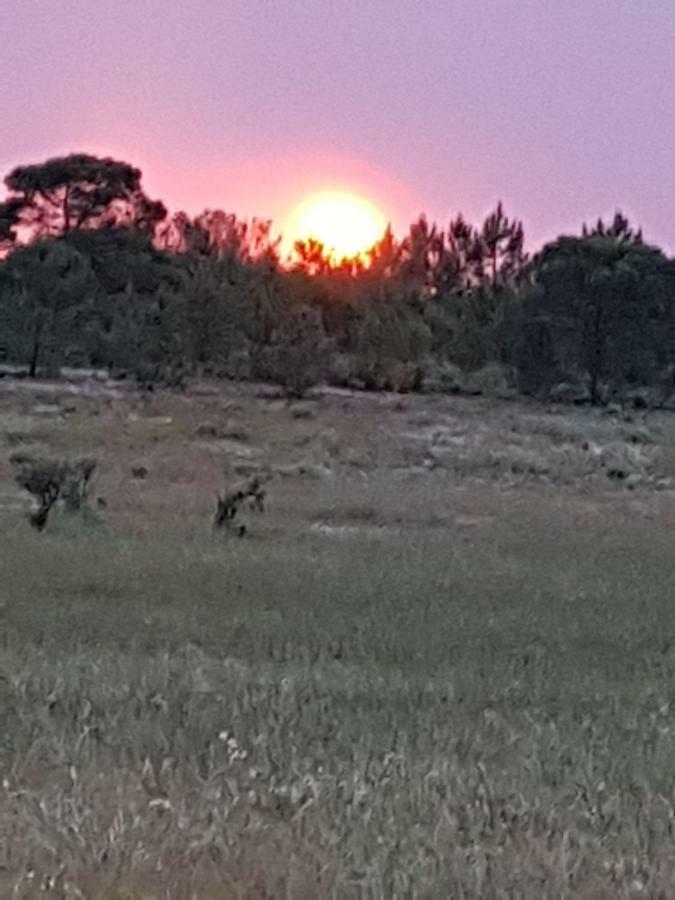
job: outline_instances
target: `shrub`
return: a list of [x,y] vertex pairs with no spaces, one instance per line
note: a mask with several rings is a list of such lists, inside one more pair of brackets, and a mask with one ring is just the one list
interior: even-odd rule
[[422,368],[422,376],[420,388],[423,393],[448,393],[453,394],[461,392],[464,384],[464,375],[459,367],[453,363],[432,357],[428,357],[424,362]]
[[270,345],[262,348],[257,352],[253,370],[256,377],[279,384],[289,399],[301,399],[309,389],[326,378],[328,370],[328,361],[330,353],[330,343],[325,336],[319,311],[306,307],[289,312],[275,332]]

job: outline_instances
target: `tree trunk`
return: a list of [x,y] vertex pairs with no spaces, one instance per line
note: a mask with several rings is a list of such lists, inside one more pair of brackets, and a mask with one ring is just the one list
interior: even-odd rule
[[599,377],[597,371],[592,371],[590,374],[590,386],[591,402],[593,406],[597,406],[599,403]]
[[34,378],[36,377],[37,367],[40,351],[40,345],[39,334],[35,334],[33,342],[33,348],[29,368],[29,377]]
[[63,205],[63,232],[68,233],[71,227],[70,218],[69,200],[70,196],[70,190],[69,186],[66,186],[65,191]]
[[32,346],[31,358],[29,365],[29,377],[34,378],[36,377],[38,363],[42,347],[42,325],[41,316],[37,314],[33,325]]
[[590,377],[590,382],[591,402],[593,406],[599,405],[601,399],[599,394],[600,378],[604,368],[605,346],[606,335],[603,332],[604,328],[602,304],[600,300],[595,311],[593,326],[592,343],[592,355],[590,369],[589,373]]

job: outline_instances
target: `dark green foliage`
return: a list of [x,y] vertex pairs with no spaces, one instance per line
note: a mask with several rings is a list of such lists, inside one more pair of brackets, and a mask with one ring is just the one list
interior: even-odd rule
[[27,367],[32,376],[39,369],[55,370],[67,364],[103,366],[136,374],[144,380],[150,376],[186,364],[181,349],[185,340],[182,288],[187,279],[183,261],[156,250],[148,237],[138,232],[125,230],[75,231],[61,238],[35,242],[12,253],[0,271],[0,323],[6,355],[10,361]]
[[517,332],[520,301],[516,290],[508,286],[485,283],[475,287],[441,294],[426,305],[424,315],[433,336],[432,350],[435,355],[446,359],[468,370],[478,369],[492,362],[511,363],[513,338]]
[[356,308],[349,326],[349,338],[348,345],[356,364],[355,379],[368,389],[409,390],[414,389],[421,378],[420,361],[431,349],[431,332],[411,297],[404,292],[396,293],[390,290],[389,295],[365,301]]
[[187,267],[185,259],[157,250],[150,236],[132,229],[106,229],[71,232],[62,240],[88,259],[102,291],[110,296],[122,291],[131,283],[136,291],[143,294],[152,294],[162,287],[167,286],[177,289],[181,286]]
[[53,370],[72,361],[71,356],[79,360],[87,342],[87,336],[94,321],[97,297],[96,280],[87,258],[62,241],[41,241],[15,251],[3,268],[0,284],[0,324],[7,354],[12,361],[25,365],[33,377],[39,367]]
[[592,402],[606,401],[611,393],[639,385],[657,384],[674,361],[672,340],[675,321],[675,266],[660,251],[622,233],[606,233],[598,229],[582,238],[562,238],[544,248],[532,263],[521,322],[517,359],[525,387],[531,390],[561,380],[586,381]]
[[254,373],[256,377],[279,384],[289,399],[301,399],[308,389],[325,379],[330,348],[323,326],[320,310],[316,308],[290,306],[280,319],[278,327],[273,331],[269,344],[259,347],[255,356]]
[[131,375],[141,386],[149,386],[156,383],[171,387],[181,387],[187,367],[187,346],[185,304],[181,297],[173,293],[167,288],[162,288],[151,294],[137,293],[131,285],[121,293],[110,299],[115,309],[110,317],[111,327],[101,342],[107,353],[110,368],[126,375]]
[[198,370],[218,374],[226,373],[229,361],[234,353],[246,351],[248,344],[247,334],[254,309],[244,292],[233,287],[229,282],[223,264],[200,259],[194,266],[186,283],[186,321],[190,342],[189,350],[192,361]]

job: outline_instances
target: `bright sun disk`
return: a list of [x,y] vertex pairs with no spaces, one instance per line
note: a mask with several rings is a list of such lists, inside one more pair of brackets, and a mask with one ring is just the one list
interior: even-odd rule
[[383,215],[373,204],[355,194],[336,191],[327,191],[310,196],[298,206],[291,216],[289,224],[289,236],[293,242],[313,239],[323,244],[326,255],[335,261],[362,256],[383,236],[387,224]]

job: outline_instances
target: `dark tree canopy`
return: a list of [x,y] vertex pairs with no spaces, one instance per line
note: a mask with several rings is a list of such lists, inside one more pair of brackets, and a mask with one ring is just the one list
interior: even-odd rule
[[9,220],[10,230],[15,238],[56,236],[79,229],[129,226],[152,233],[157,223],[165,217],[166,211],[161,202],[150,200],[141,189],[141,171],[131,165],[108,158],[100,158],[85,154],[74,154],[67,156],[50,159],[43,163],[16,167],[5,179],[9,197],[0,213],[0,221]]
[[565,237],[545,247],[532,262],[530,295],[524,307],[524,335],[530,338],[521,348],[521,366],[535,383],[573,378],[586,379],[592,402],[599,402],[604,398],[609,384],[617,386],[652,382],[673,359],[672,338],[675,319],[675,266],[662,252],[626,235],[626,226],[609,232],[598,229],[579,238]]

